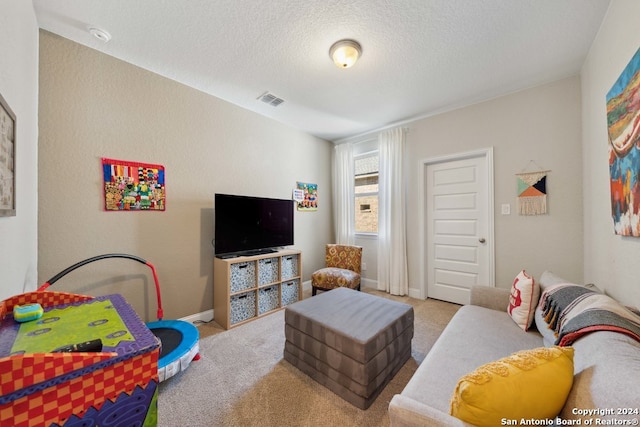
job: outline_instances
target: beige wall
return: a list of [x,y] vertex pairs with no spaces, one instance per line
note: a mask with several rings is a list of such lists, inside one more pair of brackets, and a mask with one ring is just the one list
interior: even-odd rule
[[[178,318],[213,309],[212,279],[213,195],[218,192],[281,198],[290,198],[297,181],[318,183],[320,191],[320,208],[317,213],[295,213],[295,247],[303,251],[304,280],[324,264],[324,244],[331,240],[330,143],[285,126],[272,120],[42,30],[40,36],[40,139],[38,171],[39,183],[39,278],[42,282],[75,262],[103,253],[123,252],[143,257],[157,266],[166,318]],[[103,212],[100,157],[163,164],[166,169],[167,210],[163,212]],[[152,282],[146,267],[127,260],[107,260],[88,265],[70,274],[53,286],[59,289],[80,291],[94,295],[119,292],[129,299],[140,314],[152,321],[155,316]]]
[[[406,123],[407,128],[408,206],[407,210],[409,290],[411,296],[418,297],[426,293],[425,265],[427,260],[421,258],[425,237],[419,234],[424,220],[419,215],[420,192],[424,163],[427,159],[493,147],[494,165],[494,182],[495,276],[496,286],[508,287],[521,269],[525,269],[537,278],[547,268],[568,279],[581,281],[583,272],[582,251],[582,184],[580,110],[580,79],[576,76],[435,116]],[[516,212],[516,173],[532,169],[531,160],[541,167],[551,171],[548,176],[548,194],[549,214],[541,216],[519,216]],[[377,279],[376,265],[377,239],[370,236],[360,236],[355,242],[365,248],[368,270],[363,273],[365,285],[374,287]],[[501,204],[510,204],[512,215],[501,215]],[[365,136],[360,143],[355,139],[356,146],[370,146],[371,136]]]
[[[582,179],[580,117],[580,78],[576,76],[445,113],[404,124],[408,129],[407,138],[408,177],[407,244],[410,296],[419,297],[426,292],[425,268],[427,259],[421,259],[424,237],[419,234],[425,222],[420,216],[420,192],[425,160],[492,147],[494,162],[494,183],[495,279],[497,287],[508,287],[521,268],[538,277],[546,270],[550,270],[568,279],[582,281],[582,235]],[[519,216],[516,212],[516,173],[536,168],[530,161],[550,171],[547,180],[549,214],[538,216]],[[378,276],[375,267],[378,240],[369,236],[356,239],[356,243],[365,247],[369,270],[364,273],[366,286],[374,286]],[[512,215],[501,215],[501,204],[510,204]],[[357,138],[347,142],[366,145],[373,138],[366,136],[359,143]]]
[[17,117],[16,138],[16,217],[0,217],[0,300],[22,292],[35,290],[37,286],[37,212],[38,208],[37,191],[37,171],[35,166],[37,162],[38,92],[38,28],[33,7],[30,1],[18,0],[0,0],[0,76],[0,93]]
[[[416,296],[426,280],[421,275],[420,264],[427,262],[419,256],[422,237],[419,232],[421,220],[418,193],[425,159],[493,147],[494,164],[495,276],[497,287],[508,287],[521,269],[525,269],[537,278],[546,268],[572,280],[582,281],[582,181],[580,126],[580,79],[573,77],[411,123],[407,137],[409,166],[408,209],[408,253],[410,293]],[[531,160],[537,165],[550,171],[547,180],[549,214],[540,216],[519,216],[516,212],[516,173],[532,169]],[[501,204],[511,204],[511,215],[501,215]]]
[[608,160],[608,141],[606,125],[606,95],[640,45],[640,34],[636,20],[640,13],[640,2],[633,0],[614,0],[611,5],[582,70],[582,107],[584,206],[584,256],[585,264],[584,275],[585,281],[594,283],[616,298],[640,308],[640,277],[638,270],[640,255],[640,238],[624,237],[614,235],[611,213]]
[[[175,217],[200,224],[194,228],[211,230],[210,193],[180,182],[185,157],[193,157],[182,144],[182,153],[149,154],[150,144],[176,144],[175,133],[183,132],[199,142],[199,148],[221,172],[208,171],[206,188],[223,184],[240,192],[249,187],[246,180],[233,182],[229,169],[212,155],[223,141],[257,149],[256,158],[263,154],[253,143],[294,140],[308,149],[317,145],[310,138],[184,87],[109,58],[44,33],[43,56],[50,63],[41,67],[52,75],[43,77],[41,115],[52,115],[42,127],[48,134],[41,137],[40,172],[36,167],[36,112],[37,26],[30,3],[16,0],[0,0],[5,12],[0,19],[0,53],[19,66],[0,70],[0,91],[18,114],[22,155],[18,165],[18,206],[25,209],[14,219],[0,219],[0,291],[6,296],[35,286],[36,233],[36,176],[40,175],[40,203],[49,200],[40,210],[41,239],[39,283],[73,262],[99,252],[134,251],[148,257],[159,269],[167,311],[175,317],[210,308],[210,248],[205,238],[167,224]],[[547,267],[573,280],[594,282],[615,296],[640,307],[640,288],[634,266],[640,252],[640,240],[613,235],[610,213],[607,160],[605,95],[640,43],[633,19],[640,11],[640,4],[634,0],[614,1],[581,73],[582,108],[575,78],[411,123],[408,138],[412,155],[411,180],[420,176],[418,159],[494,146],[496,169],[496,279],[504,287],[517,268],[526,267],[536,275]],[[102,155],[162,162],[168,167],[170,204],[166,213],[120,219],[101,212],[95,169]],[[552,171],[549,177],[550,215],[536,218],[499,215],[501,203],[515,203],[515,174],[531,159]],[[209,118],[203,108],[191,109],[188,124],[202,124],[196,132],[184,123],[161,139],[145,122],[150,120],[153,126],[169,126],[170,119],[156,117],[177,92],[180,106],[211,105]],[[411,231],[417,228],[416,207],[412,198],[409,213],[410,285],[414,291],[422,285],[416,251],[420,237]],[[329,170],[327,148],[316,148],[318,170],[295,169],[293,180],[317,180],[326,189],[321,195],[328,204],[329,184],[321,169]],[[325,213],[313,217],[296,213],[297,229],[319,226],[322,240],[331,241]],[[116,90],[122,99],[133,85],[134,93],[144,92],[150,101],[118,99],[115,105],[103,105],[111,81],[117,81]],[[581,115],[581,121],[582,145],[575,143],[575,115]],[[254,194],[271,194],[260,181]],[[122,72],[134,81],[121,88]],[[116,113],[126,104],[134,104],[121,117]],[[257,139],[253,127],[267,128]],[[173,239],[162,248],[148,248],[153,245]],[[305,263],[305,277],[316,267]],[[322,263],[321,252],[310,257]],[[86,65],[75,56],[90,57]],[[65,170],[62,165],[73,165],[76,170]],[[194,307],[182,300],[197,301]],[[49,174],[56,166],[63,171]],[[165,105],[156,109],[154,101]],[[187,193],[172,197],[171,192]],[[241,123],[250,121],[251,129]],[[583,275],[581,254],[584,250]]]
[[[495,279],[497,287],[508,287],[522,268],[537,277],[548,269],[570,280],[581,281],[583,271],[582,252],[583,238],[581,142],[580,117],[580,78],[576,76],[445,113],[404,124],[408,129],[407,140],[408,194],[407,227],[409,294],[417,298],[426,294],[425,259],[421,259],[421,249],[425,237],[420,235],[422,219],[419,215],[420,192],[424,163],[427,159],[493,147],[494,165],[494,183]],[[516,173],[536,168],[530,164],[531,159],[540,167],[550,170],[547,181],[549,214],[541,216],[519,216],[516,212]],[[370,236],[358,236],[355,243],[363,246],[369,269],[363,273],[365,286],[375,287],[377,279],[376,263],[377,251],[377,238]],[[356,150],[368,151],[375,142],[375,135],[345,141],[355,143]],[[501,215],[501,204],[510,204],[512,215]]]

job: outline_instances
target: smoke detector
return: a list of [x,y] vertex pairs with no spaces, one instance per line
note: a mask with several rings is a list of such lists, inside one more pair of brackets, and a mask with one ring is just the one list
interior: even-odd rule
[[106,31],[102,29],[95,27],[91,26],[93,27],[88,27],[88,32],[97,39],[105,43],[111,40],[111,35]]

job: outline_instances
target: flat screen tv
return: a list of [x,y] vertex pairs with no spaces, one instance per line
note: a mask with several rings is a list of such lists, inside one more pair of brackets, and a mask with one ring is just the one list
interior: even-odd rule
[[216,193],[214,201],[214,238],[215,256],[220,257],[229,257],[274,252],[276,248],[293,245],[294,241],[294,204],[293,200],[222,194]]

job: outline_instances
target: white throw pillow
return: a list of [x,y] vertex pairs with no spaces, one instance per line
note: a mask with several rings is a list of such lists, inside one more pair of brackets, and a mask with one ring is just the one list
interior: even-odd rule
[[519,326],[525,331],[530,327],[534,318],[534,314],[540,295],[540,288],[533,278],[526,273],[523,269],[515,278],[511,288],[511,293],[507,310],[509,314],[515,322]]

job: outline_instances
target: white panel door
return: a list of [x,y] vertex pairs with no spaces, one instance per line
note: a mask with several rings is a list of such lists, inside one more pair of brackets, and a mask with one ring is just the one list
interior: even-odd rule
[[469,303],[469,287],[476,285],[492,285],[491,276],[493,257],[490,252],[493,246],[488,243],[492,235],[489,224],[490,206],[489,194],[488,163],[486,156],[475,157],[426,164],[426,239],[427,291],[428,297],[463,304]]

